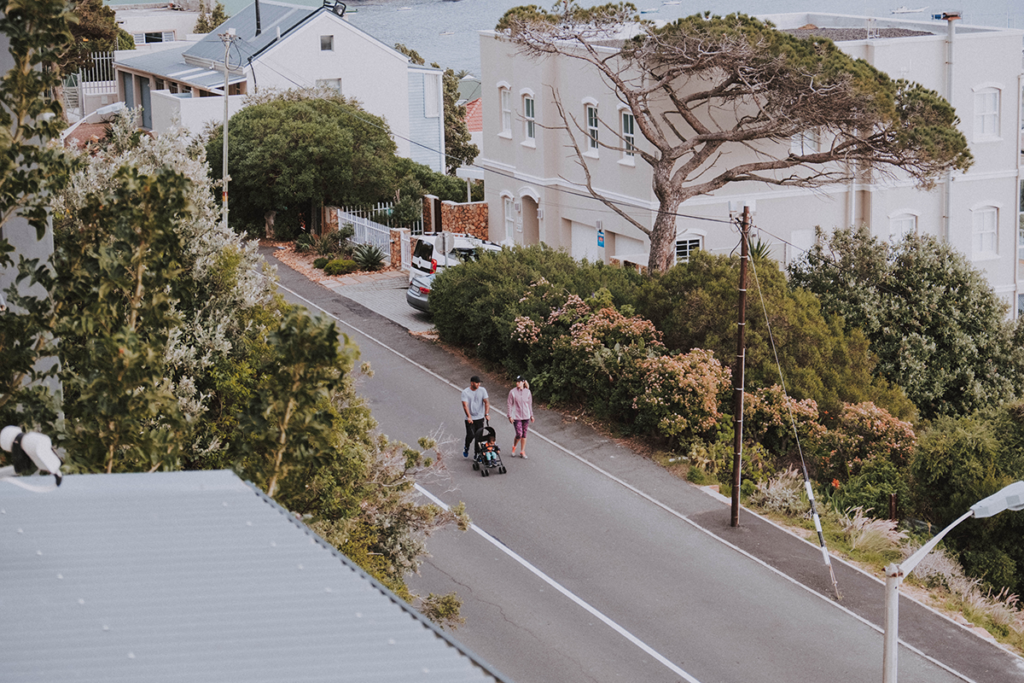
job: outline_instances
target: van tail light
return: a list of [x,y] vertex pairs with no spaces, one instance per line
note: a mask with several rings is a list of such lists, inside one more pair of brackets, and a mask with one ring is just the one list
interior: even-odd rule
[[430,273],[435,273],[437,269],[437,260],[432,258],[431,263],[431,268]]
[[430,288],[421,286],[419,288],[419,292],[424,295],[429,295],[430,291],[431,291]]

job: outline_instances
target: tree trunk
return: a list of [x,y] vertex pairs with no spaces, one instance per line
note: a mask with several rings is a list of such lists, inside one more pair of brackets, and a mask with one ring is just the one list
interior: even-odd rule
[[276,211],[267,211],[265,214],[265,233],[266,239],[271,240],[276,239],[274,230],[274,226],[276,215]]
[[648,267],[650,272],[665,272],[675,264],[676,220],[675,214],[662,211],[657,215],[651,235],[651,244]]

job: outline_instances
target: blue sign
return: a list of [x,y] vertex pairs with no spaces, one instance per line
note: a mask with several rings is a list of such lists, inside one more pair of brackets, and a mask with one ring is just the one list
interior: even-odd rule
[[605,245],[605,233],[603,229],[597,230],[597,244],[599,248],[603,248]]

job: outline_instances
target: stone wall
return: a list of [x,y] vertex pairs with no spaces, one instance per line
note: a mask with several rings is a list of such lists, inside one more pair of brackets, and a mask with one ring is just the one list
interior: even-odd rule
[[457,203],[449,201],[443,201],[441,207],[443,231],[467,234],[485,240],[489,239],[488,216],[488,206],[487,202]]
[[[404,228],[391,228],[389,239],[390,263],[393,267],[402,267],[402,252],[401,247],[403,234],[408,234],[410,231]],[[415,244],[411,245],[414,249]]]
[[435,203],[440,201],[438,197],[431,195],[424,195],[422,202],[422,210],[423,234],[430,234],[441,229],[434,226],[434,208]]

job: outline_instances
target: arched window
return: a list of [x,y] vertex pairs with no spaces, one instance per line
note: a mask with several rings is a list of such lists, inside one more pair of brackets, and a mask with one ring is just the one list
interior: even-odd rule
[[524,127],[524,133],[526,140],[531,141],[536,139],[535,101],[531,94],[523,96]]
[[917,216],[910,213],[900,213],[890,217],[889,222],[889,240],[890,244],[895,244],[903,240],[906,235],[917,234]]
[[688,263],[695,252],[701,248],[702,244],[702,237],[685,236],[677,239],[675,247],[676,255],[676,263]]
[[510,92],[508,87],[499,87],[499,95],[501,118],[501,134],[511,138],[512,114]]

